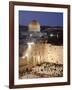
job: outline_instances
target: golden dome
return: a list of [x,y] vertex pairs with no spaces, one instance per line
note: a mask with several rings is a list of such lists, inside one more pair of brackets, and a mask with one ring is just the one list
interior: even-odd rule
[[40,23],[38,21],[34,20],[32,20],[28,25],[29,32],[30,31],[40,31]]

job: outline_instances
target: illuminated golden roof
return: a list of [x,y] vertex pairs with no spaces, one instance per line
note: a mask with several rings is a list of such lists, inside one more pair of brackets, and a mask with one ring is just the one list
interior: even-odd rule
[[28,25],[29,32],[30,31],[40,31],[40,23],[38,21],[34,20],[32,20]]

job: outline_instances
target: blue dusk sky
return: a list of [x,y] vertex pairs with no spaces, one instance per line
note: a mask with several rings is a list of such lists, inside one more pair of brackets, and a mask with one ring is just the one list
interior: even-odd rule
[[50,12],[46,12],[32,11],[19,11],[19,25],[27,26],[29,22],[31,22],[33,20],[37,20],[41,25],[42,26],[63,26],[63,13]]

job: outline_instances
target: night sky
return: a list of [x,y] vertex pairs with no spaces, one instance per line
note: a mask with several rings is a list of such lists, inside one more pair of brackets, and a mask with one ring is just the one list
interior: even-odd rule
[[29,22],[31,22],[33,20],[37,20],[41,25],[42,26],[63,26],[63,13],[47,12],[43,12],[33,11],[26,11],[22,10],[24,11],[19,11],[19,25],[27,26]]

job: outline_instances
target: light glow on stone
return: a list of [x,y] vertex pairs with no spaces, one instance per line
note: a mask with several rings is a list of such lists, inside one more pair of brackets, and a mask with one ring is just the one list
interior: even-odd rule
[[50,36],[51,37],[55,36],[51,33]]
[[34,44],[34,42],[29,42],[27,43],[28,45],[29,50],[30,49],[32,44],[33,46]]

